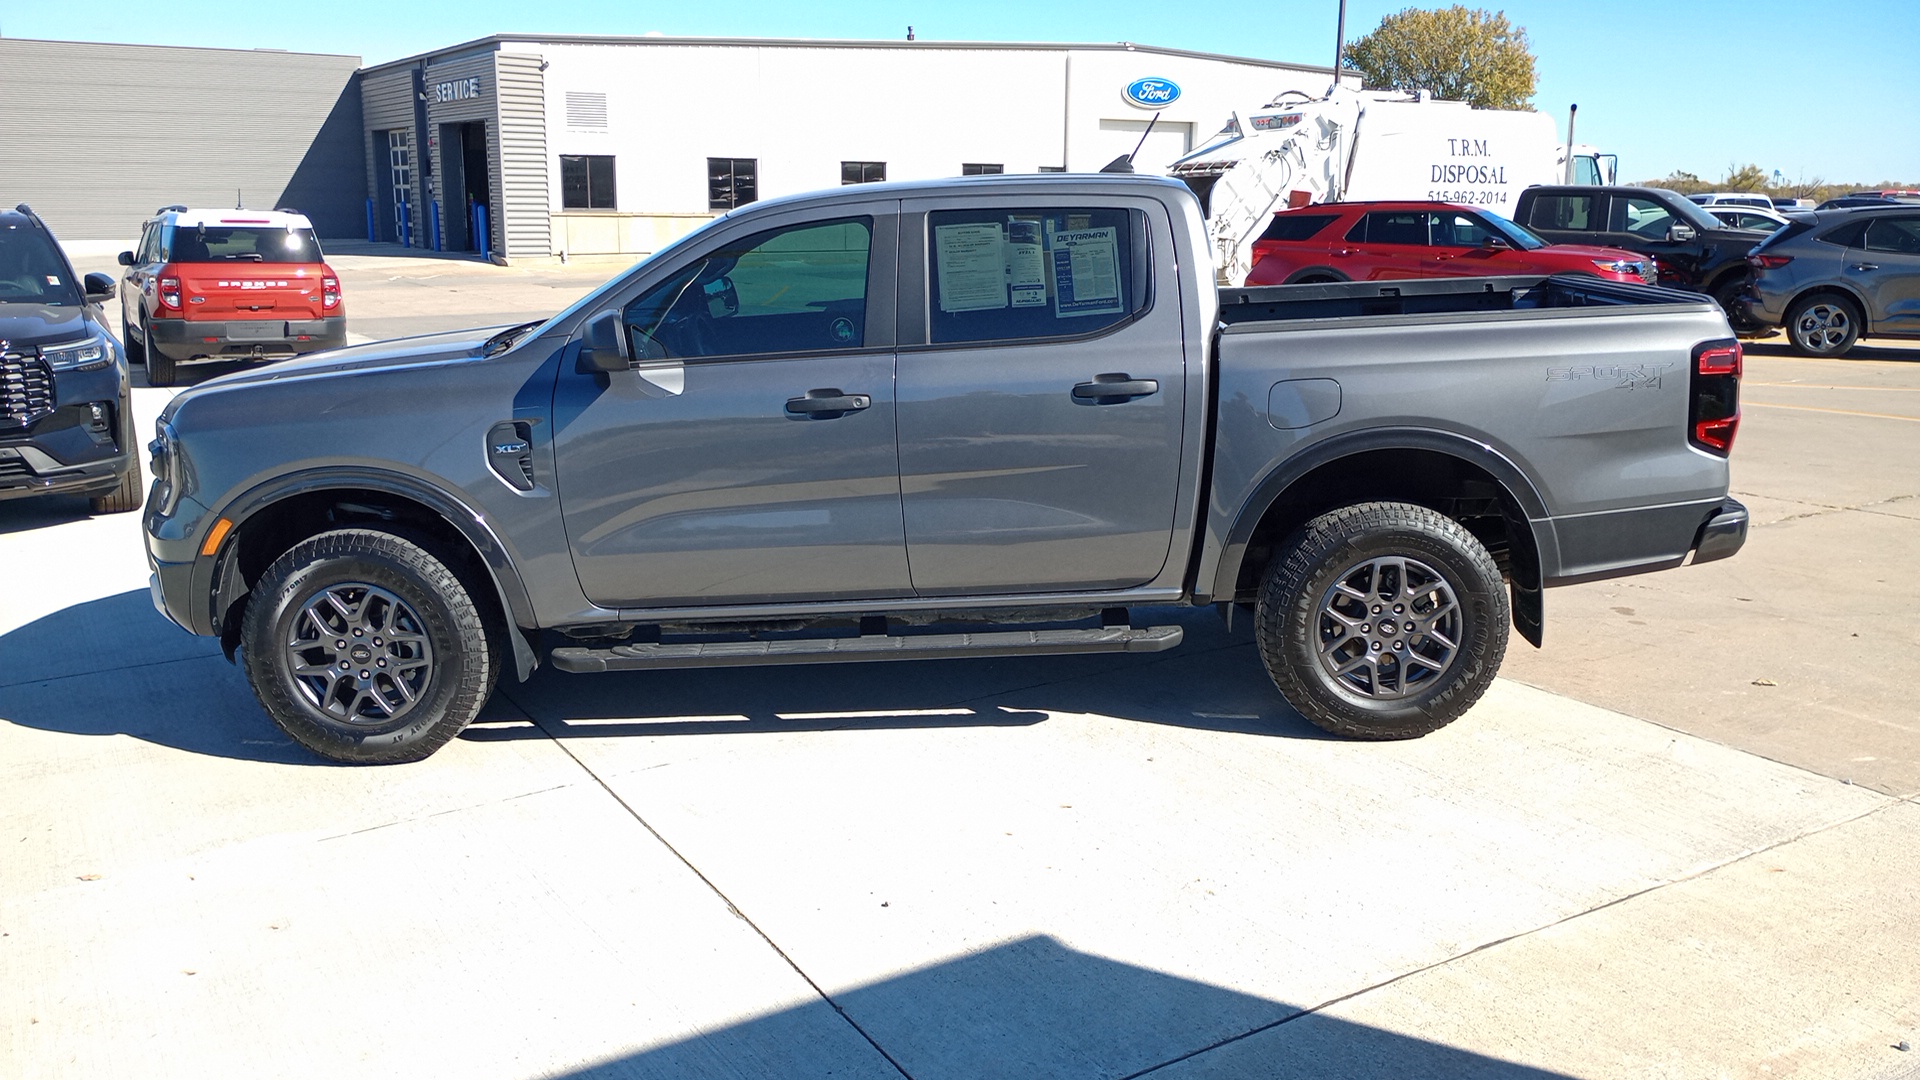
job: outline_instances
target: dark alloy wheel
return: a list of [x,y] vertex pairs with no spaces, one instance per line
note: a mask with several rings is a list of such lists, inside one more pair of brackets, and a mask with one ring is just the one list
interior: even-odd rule
[[1330,512],[1311,521],[1292,537],[1268,570],[1259,598],[1256,634],[1262,658],[1277,688],[1294,708],[1313,724],[1338,735],[1368,739],[1410,738],[1430,733],[1462,715],[1484,692],[1499,668],[1508,640],[1509,608],[1501,574],[1485,547],[1459,523],[1428,508],[1398,503],[1366,503]]
[[352,763],[395,763],[423,759],[459,733],[481,711],[497,675],[497,657],[478,606],[459,577],[424,548],[403,537],[375,530],[345,529],[322,534],[299,544],[271,565],[251,594],[242,629],[245,667],[257,697],[270,716],[299,743],[326,758]]
[[1790,343],[1797,352],[1815,357],[1829,357],[1842,355],[1852,347],[1862,329],[1859,309],[1850,300],[1830,294],[1820,294],[1796,301],[1789,309],[1784,326]]

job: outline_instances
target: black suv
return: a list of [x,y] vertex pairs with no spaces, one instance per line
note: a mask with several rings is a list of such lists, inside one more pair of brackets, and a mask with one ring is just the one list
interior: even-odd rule
[[1767,231],[1730,228],[1679,193],[1662,188],[1578,185],[1533,186],[1522,191],[1515,204],[1513,219],[1553,244],[1586,244],[1620,248],[1650,257],[1657,265],[1659,285],[1710,295],[1722,307],[1735,331],[1748,334],[1762,328],[1747,318],[1739,298],[1751,276],[1745,255],[1770,236]]
[[143,505],[144,490],[131,403],[129,373],[122,351],[102,321],[100,305],[116,293],[112,277],[89,273],[82,283],[44,223],[24,204],[11,211],[0,210],[0,499],[47,492],[91,495],[94,513],[133,511]]

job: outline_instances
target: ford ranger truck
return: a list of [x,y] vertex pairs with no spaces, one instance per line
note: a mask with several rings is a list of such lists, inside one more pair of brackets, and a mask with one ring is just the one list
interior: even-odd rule
[[471,722],[504,672],[523,679],[541,662],[571,672],[1168,650],[1183,632],[1154,618],[1172,604],[1249,611],[1260,655],[1281,696],[1307,720],[1341,736],[1389,740],[1428,734],[1464,713],[1497,673],[1512,627],[1539,644],[1544,588],[1728,557],[1744,542],[1746,510],[1728,497],[1728,457],[1737,427],[1741,350],[1714,304],[1695,294],[1576,276],[1463,278],[1217,290],[1197,200],[1177,181],[1135,176],[1006,176],[861,186],[751,204],[714,220],[544,322],[367,345],[218,378],[174,397],[158,421],[144,524],[156,607],[189,632],[219,637],[271,718],[306,748],[341,762],[402,762],[427,756]]
[[196,210],[170,205],[145,222],[137,249],[119,254],[119,263],[127,267],[122,290],[122,337],[131,360],[145,365],[150,386],[172,386],[181,363],[199,360],[263,360],[289,357],[339,347],[346,342],[345,315],[338,275],[325,261],[309,220],[294,211]]

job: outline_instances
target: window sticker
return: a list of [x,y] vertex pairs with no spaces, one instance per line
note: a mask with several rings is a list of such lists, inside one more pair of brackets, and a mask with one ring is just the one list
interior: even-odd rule
[[1007,235],[1007,273],[1012,307],[1044,307],[1047,303],[1046,275],[1042,243],[1040,218],[1010,217]]
[[1006,235],[1001,226],[994,223],[941,225],[936,228],[936,253],[939,282],[939,307],[945,313],[1008,308]]
[[1055,286],[1055,317],[1061,318],[1122,313],[1117,256],[1117,231],[1113,226],[1053,232],[1049,238]]
[[56,275],[46,275],[46,281],[49,286],[59,286],[61,283],[59,277]]

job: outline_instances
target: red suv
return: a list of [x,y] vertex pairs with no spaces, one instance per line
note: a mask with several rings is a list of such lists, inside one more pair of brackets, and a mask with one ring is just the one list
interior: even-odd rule
[[1654,283],[1656,272],[1645,257],[1621,249],[1551,244],[1499,215],[1464,206],[1437,202],[1360,202],[1323,204],[1278,213],[1254,247],[1254,263],[1246,282],[1248,286],[1430,277],[1579,273],[1632,283]]
[[194,359],[281,358],[345,345],[345,316],[337,273],[326,264],[308,218],[293,211],[197,210],[171,205],[145,223],[138,249],[120,253],[119,262],[128,268],[122,290],[123,340],[130,361],[145,363],[150,385],[171,386],[177,363]]

